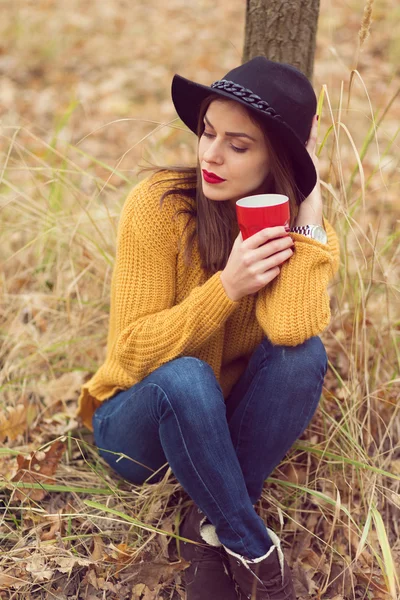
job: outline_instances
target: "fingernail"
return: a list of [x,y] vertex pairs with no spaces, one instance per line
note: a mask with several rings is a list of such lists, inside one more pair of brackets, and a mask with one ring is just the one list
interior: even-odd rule
[[317,115],[316,120],[319,121],[319,115]]

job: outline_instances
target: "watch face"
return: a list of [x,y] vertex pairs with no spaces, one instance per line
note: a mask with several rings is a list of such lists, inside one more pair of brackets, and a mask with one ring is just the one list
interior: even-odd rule
[[312,237],[318,241],[322,243],[326,243],[327,241],[327,235],[323,227],[318,225],[319,226],[315,226],[312,230]]

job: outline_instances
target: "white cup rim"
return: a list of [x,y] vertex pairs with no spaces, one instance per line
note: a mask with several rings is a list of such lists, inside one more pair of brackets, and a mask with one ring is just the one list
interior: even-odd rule
[[247,208],[259,208],[266,207],[275,206],[286,203],[289,199],[288,196],[280,194],[260,194],[242,198],[236,202],[236,205]]

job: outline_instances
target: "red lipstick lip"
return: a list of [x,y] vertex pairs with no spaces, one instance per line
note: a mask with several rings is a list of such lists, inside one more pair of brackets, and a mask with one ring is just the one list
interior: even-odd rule
[[202,171],[205,181],[209,183],[221,183],[225,181],[227,181],[226,180],[217,176],[216,174],[212,173],[209,172],[203,169]]

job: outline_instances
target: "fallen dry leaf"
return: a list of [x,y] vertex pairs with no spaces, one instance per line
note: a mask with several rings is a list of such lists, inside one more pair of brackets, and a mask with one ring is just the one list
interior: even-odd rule
[[289,482],[299,484],[304,484],[307,479],[307,470],[299,465],[295,465],[294,463],[290,462],[282,469],[283,474]]
[[[60,441],[56,441],[44,451],[45,456],[40,455],[41,461],[37,457],[37,452],[26,458],[21,455],[17,455],[18,471],[11,481],[17,482],[51,484],[55,481],[52,477],[55,473],[62,456],[65,450],[65,444]],[[22,501],[28,498],[37,501],[41,500],[49,493],[43,489],[16,489],[14,498]]]
[[44,556],[40,554],[34,554],[30,559],[25,568],[27,572],[29,572],[35,581],[44,581],[52,579],[54,574],[54,569],[48,568],[48,564]]
[[[162,551],[161,554],[165,559],[169,559],[169,552],[170,538],[165,535],[160,535],[158,539],[160,547]],[[162,530],[167,532],[174,533],[174,516],[172,515],[162,521],[160,526]]]
[[133,565],[124,570],[124,577],[121,577],[121,582],[123,583],[125,579],[133,580],[144,584],[153,591],[160,582],[166,583],[171,580],[175,574],[187,568],[191,564],[183,560],[174,563],[170,563],[166,561],[141,562]]
[[352,590],[357,582],[354,576],[351,568],[346,568],[344,565],[343,567],[338,564],[332,564],[330,574],[330,590],[332,595],[342,594],[346,597],[351,596]]
[[81,388],[85,375],[82,371],[71,371],[66,373],[65,373],[56,379],[53,379],[48,382],[40,385],[40,391],[44,398],[46,405],[49,405],[58,401],[63,402],[76,399],[77,395]]
[[60,514],[51,514],[46,517],[46,521],[50,522],[50,530],[41,532],[40,540],[45,541],[51,540],[56,538],[56,534],[58,533],[62,534],[63,530],[63,522]]
[[136,551],[125,543],[121,543],[116,546],[111,543],[106,549],[104,560],[106,562],[126,564],[132,562],[136,553]]
[[104,544],[102,539],[101,536],[95,535],[93,537],[93,549],[90,555],[91,560],[95,562],[102,559],[103,558],[104,550]]
[[89,559],[81,558],[74,556],[69,556],[67,557],[55,557],[52,559],[57,565],[56,569],[62,573],[71,573],[73,568],[77,565],[80,566],[90,566],[94,562]]
[[11,570],[10,572],[6,573],[0,573],[0,590],[3,590],[11,588],[17,589],[22,586],[26,585],[26,581],[21,578],[16,577]]
[[16,405],[15,407],[6,407],[5,411],[0,416],[0,443],[4,442],[7,437],[10,442],[16,440],[18,436],[24,434],[36,417],[37,411],[36,407],[28,402],[26,399],[24,402]]
[[302,555],[301,561],[303,565],[308,571],[310,567],[323,573],[326,575],[329,573],[328,565],[326,563],[326,559],[324,555],[318,555],[315,551],[310,548],[308,548]]
[[85,576],[85,580],[89,583],[97,590],[99,589],[99,587],[95,571],[92,569],[88,569],[88,570]]
[[139,597],[143,594],[146,587],[146,585],[142,583],[140,583],[135,585],[134,585],[132,589],[132,597],[131,595],[132,600]]
[[119,583],[115,584],[110,581],[111,580],[107,580],[103,577],[96,577],[96,581],[98,588],[98,589],[103,590],[110,591],[116,593],[120,590],[122,586]]
[[306,570],[300,562],[297,562],[293,565],[292,570],[294,585],[296,592],[299,596],[306,594],[311,595],[318,587],[314,581],[310,570]]
[[157,585],[155,589],[152,590],[144,584],[138,584],[133,587],[131,596],[131,600],[156,600],[160,597],[159,594],[161,586]]

